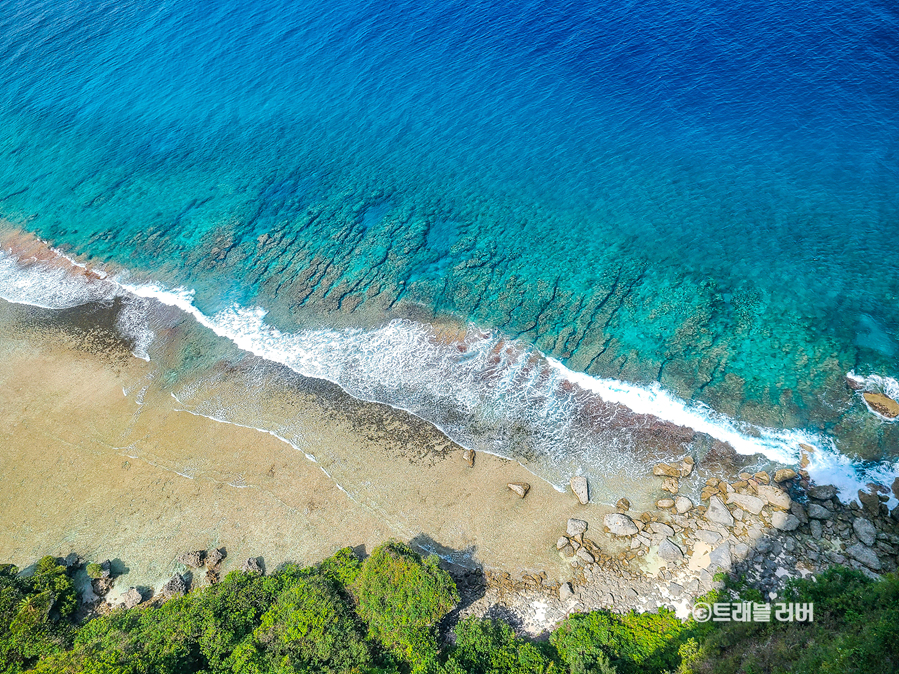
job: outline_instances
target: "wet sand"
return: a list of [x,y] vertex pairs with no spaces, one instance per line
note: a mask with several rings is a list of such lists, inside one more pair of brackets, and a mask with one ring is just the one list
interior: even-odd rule
[[[140,585],[157,587],[182,566],[173,561],[180,552],[225,545],[229,553],[224,569],[237,568],[246,557],[261,555],[269,569],[287,560],[313,564],[344,545],[372,547],[389,538],[405,539],[455,558],[461,563],[511,571],[545,570],[550,577],[565,578],[570,572],[553,545],[568,516],[599,518],[607,509],[579,505],[573,494],[558,492],[516,463],[479,453],[473,469],[462,458],[462,449],[423,421],[386,406],[359,402],[329,384],[313,380],[292,381],[290,400],[280,400],[302,424],[304,448],[317,462],[270,434],[190,414],[163,388],[153,386],[154,365],[132,356],[110,331],[96,327],[97,316],[59,322],[47,312],[0,301],[0,519],[0,560],[25,566],[44,554],[64,556],[73,551],[90,560],[117,559],[129,570],[116,589]],[[509,482],[528,482],[532,488],[522,500],[505,486]]]

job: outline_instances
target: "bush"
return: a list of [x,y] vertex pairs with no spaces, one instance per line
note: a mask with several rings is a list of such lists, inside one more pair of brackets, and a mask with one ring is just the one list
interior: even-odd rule
[[103,574],[103,570],[100,564],[96,563],[88,563],[85,569],[87,574],[89,578],[94,579],[98,579],[102,578]]
[[357,602],[358,613],[368,625],[370,635],[390,650],[413,662],[437,650],[436,636],[434,626],[458,601],[459,597],[450,575],[438,567],[438,557],[432,556],[424,560],[406,544],[388,542],[376,548],[364,563],[356,581],[351,588]]
[[449,671],[460,671],[472,674],[543,674],[551,662],[534,645],[516,637],[512,629],[504,622],[493,620],[486,620],[470,617],[460,622],[455,630],[456,644],[447,663]]
[[319,572],[337,582],[344,587],[347,588],[353,584],[357,579],[362,567],[362,563],[350,547],[344,547],[329,558],[323,561],[319,566]]

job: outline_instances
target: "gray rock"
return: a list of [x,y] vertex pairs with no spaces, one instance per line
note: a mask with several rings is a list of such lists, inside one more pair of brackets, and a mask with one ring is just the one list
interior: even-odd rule
[[595,562],[595,558],[585,547],[581,547],[577,552],[577,556],[581,559],[585,561],[586,563],[591,564]]
[[688,498],[684,496],[678,496],[675,500],[675,508],[678,513],[683,514],[690,511],[694,506],[693,502]]
[[121,596],[122,603],[126,609],[130,609],[140,604],[143,599],[142,595],[136,588],[132,587]]
[[677,583],[671,582],[668,586],[669,591],[672,597],[676,597],[680,596],[683,592],[684,588],[683,586]]
[[683,551],[674,543],[670,539],[666,537],[661,542],[658,549],[658,556],[667,562],[673,562],[683,558]]
[[845,551],[849,556],[873,570],[878,571],[882,569],[880,561],[874,551],[861,543],[857,543],[849,547]]
[[830,510],[816,503],[810,503],[807,508],[807,513],[810,519],[823,520],[830,519],[833,514]]
[[559,590],[559,599],[562,601],[566,601],[575,595],[574,594],[571,584],[567,582],[565,582],[560,585]]
[[776,529],[784,531],[792,531],[798,528],[800,524],[799,520],[794,514],[781,511],[777,511],[772,514],[771,520],[772,524]]
[[711,496],[709,502],[705,515],[707,520],[729,527],[734,526],[734,520],[730,512],[718,496]]
[[629,536],[637,534],[639,530],[628,515],[616,513],[611,513],[604,516],[604,523],[615,536]]
[[722,537],[719,533],[705,529],[697,529],[695,535],[697,539],[709,545],[713,545],[719,542]]
[[572,518],[567,521],[566,533],[571,537],[585,533],[588,528],[588,524],[586,521]]
[[188,552],[178,555],[176,561],[191,568],[199,568],[203,566],[205,562],[206,554],[206,550],[201,550],[199,551]]
[[726,572],[731,570],[732,562],[732,557],[729,543],[726,541],[710,552],[709,556],[710,564],[714,572],[714,568],[717,567]]
[[650,522],[650,528],[654,533],[663,535],[664,536],[673,536],[675,532],[673,528],[668,525],[661,522]]
[[258,558],[252,557],[246,560],[242,565],[241,570],[246,573],[262,573],[262,569],[259,563]]
[[810,522],[810,531],[813,538],[817,540],[822,538],[823,532],[823,528],[821,522],[816,519]]
[[746,494],[732,493],[727,494],[727,503],[737,505],[744,510],[756,515],[760,514],[766,502],[757,497]]
[[561,550],[562,549],[567,545],[569,544],[568,538],[564,536],[562,536],[558,538],[557,543],[557,550]]
[[812,486],[807,489],[807,494],[812,498],[820,500],[828,500],[835,497],[837,493],[837,488],[832,485],[821,485],[819,486]]
[[733,557],[736,557],[738,559],[744,559],[749,555],[750,549],[748,545],[742,542],[735,545],[733,551]]
[[219,565],[225,558],[227,554],[224,548],[214,548],[207,554],[206,563],[208,568],[213,568]]
[[783,490],[773,486],[767,485],[759,485],[757,488],[759,498],[764,499],[770,506],[785,510],[789,510],[792,502],[790,496]]
[[570,487],[582,505],[586,505],[589,501],[589,491],[587,479],[582,476],[575,476],[570,479]]
[[793,501],[790,507],[790,512],[803,524],[807,524],[809,520],[804,507],[799,502]]
[[856,518],[853,522],[853,529],[860,542],[867,546],[873,546],[876,540],[877,532],[874,526],[869,520],[862,518]]
[[562,548],[561,551],[565,558],[569,558],[574,557],[576,552],[574,547],[569,544]]
[[187,584],[183,576],[177,573],[172,578],[164,584],[161,590],[161,595],[168,597],[183,595],[188,589]]

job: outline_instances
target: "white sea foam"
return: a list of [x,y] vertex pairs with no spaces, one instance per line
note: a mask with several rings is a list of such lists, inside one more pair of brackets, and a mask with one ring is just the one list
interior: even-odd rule
[[[290,368],[301,375],[329,380],[359,399],[385,403],[410,412],[437,426],[458,444],[518,460],[561,489],[571,474],[582,472],[602,479],[624,474],[638,476],[646,470],[634,458],[650,459],[639,445],[639,431],[653,418],[700,432],[731,445],[741,455],[761,454],[776,463],[797,464],[802,442],[815,448],[807,468],[817,482],[836,484],[845,497],[851,497],[870,480],[888,484],[899,471],[899,465],[862,466],[839,453],[830,438],[805,431],[764,428],[740,422],[702,405],[681,400],[657,385],[644,386],[577,373],[526,345],[509,342],[500,335],[471,326],[459,341],[443,342],[430,325],[399,319],[375,329],[320,329],[285,333],[265,323],[265,309],[234,306],[208,317],[193,304],[194,292],[185,288],[168,289],[158,284],[133,282],[125,275],[93,281],[71,280],[53,266],[21,265],[8,255],[0,257],[0,297],[47,307],[68,307],[117,294],[128,299],[123,326],[139,336],[134,354],[145,358],[153,336],[141,314],[149,313],[151,300],[182,310],[202,325],[246,351]],[[891,396],[899,390],[896,380],[874,375],[864,380]],[[615,423],[621,407],[641,416]],[[596,406],[597,399],[616,405]]]

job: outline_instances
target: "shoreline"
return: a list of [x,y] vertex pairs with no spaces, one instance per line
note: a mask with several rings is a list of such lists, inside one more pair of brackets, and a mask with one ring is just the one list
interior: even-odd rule
[[[115,308],[83,307],[60,313],[4,303],[0,307],[0,346],[7,367],[0,371],[5,433],[0,471],[4,484],[0,560],[24,564],[46,553],[64,557],[73,551],[96,562],[119,554],[115,564],[129,568],[108,598],[113,604],[132,586],[158,591],[172,574],[185,569],[174,560],[182,552],[224,546],[228,551],[223,573],[249,557],[261,556],[269,569],[287,561],[313,563],[348,544],[367,551],[391,538],[409,541],[421,551],[439,553],[471,587],[484,590],[460,614],[482,615],[502,605],[524,632],[537,635],[572,611],[602,608],[649,610],[666,605],[684,615],[690,598],[715,586],[714,570],[758,572],[758,581],[774,589],[787,578],[807,575],[840,561],[860,569],[896,569],[898,507],[890,517],[875,494],[877,508],[807,497],[808,482],[800,474],[782,491],[772,478],[748,474],[720,482],[707,472],[733,470],[732,455],[705,455],[687,475],[677,472],[675,495],[662,491],[667,475],[655,475],[648,464],[638,484],[618,483],[616,492],[632,501],[630,509],[581,504],[570,490],[562,494],[515,462],[478,452],[472,469],[460,448],[424,421],[385,405],[361,402],[327,382],[300,377],[250,359],[190,383],[197,399],[225,404],[249,391],[274,418],[286,408],[303,421],[301,445],[231,421],[221,423],[180,404],[163,388],[154,388],[154,364],[134,357],[110,324]],[[874,522],[873,555],[845,553],[860,541],[853,523],[859,518]],[[705,493],[683,513],[655,504],[662,496],[683,497],[693,482]],[[639,531],[616,537],[609,534],[607,516],[624,513]],[[706,502],[719,497],[731,523],[709,520]],[[587,522],[587,530],[561,544],[569,519]],[[526,482],[531,488],[521,500],[505,485]],[[818,521],[807,516],[812,502],[831,513]]]

